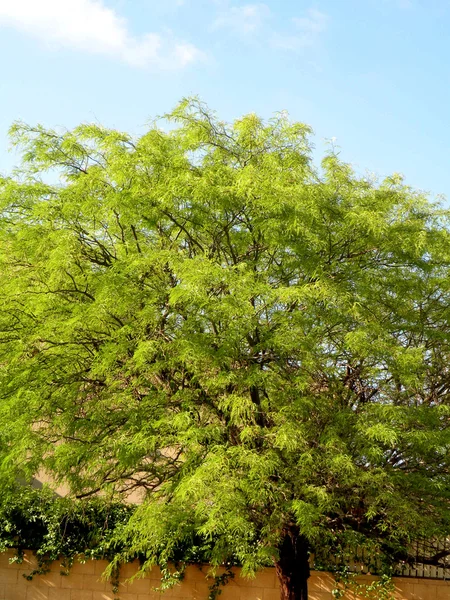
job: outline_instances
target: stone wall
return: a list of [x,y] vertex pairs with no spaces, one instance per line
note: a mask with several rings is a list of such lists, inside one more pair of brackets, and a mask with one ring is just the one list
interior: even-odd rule
[[[61,576],[59,562],[53,563],[48,574],[34,577],[28,582],[24,576],[37,566],[32,553],[26,552],[23,564],[9,564],[9,558],[14,555],[10,553],[0,554],[0,600],[114,600],[114,595],[111,590],[111,584],[102,580],[101,575],[107,563],[103,561],[89,561],[84,564],[75,564],[69,576]],[[159,585],[158,571],[154,569],[145,579],[137,579],[130,584],[125,581],[136,572],[136,565],[130,564],[122,567],[119,600],[207,600],[209,582],[206,575],[207,567],[188,567],[183,583],[162,594],[152,590]],[[235,577],[224,588],[218,600],[279,600],[279,593],[274,569],[266,569],[258,574],[254,580],[240,578],[238,569]],[[450,582],[408,578],[395,578],[395,600],[450,600]],[[327,573],[313,572],[309,582],[309,600],[332,600],[333,578]],[[354,594],[347,594],[347,600],[359,600]],[[361,581],[370,581],[369,577],[360,577]]]

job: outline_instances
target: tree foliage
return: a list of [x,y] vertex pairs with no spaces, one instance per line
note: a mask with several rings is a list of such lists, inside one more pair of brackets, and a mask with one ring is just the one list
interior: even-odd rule
[[120,535],[130,555],[145,554],[149,564],[199,536],[210,541],[209,560],[216,565],[235,555],[248,574],[279,557],[282,538],[294,528],[311,549],[355,540],[392,561],[404,556],[411,541],[450,533],[449,444],[450,239],[449,214],[393,175],[380,183],[357,175],[331,151],[317,170],[311,161],[310,128],[281,114],[266,123],[253,114],[226,125],[197,100],[186,100],[166,117],[174,126],[166,130],[153,126],[139,139],[95,125],[84,125],[63,133],[17,123],[12,129],[12,141],[22,149],[22,171],[1,181],[0,270],[0,438],[3,481],[47,471],[79,498],[100,492],[108,498],[122,497],[138,487],[146,496]]

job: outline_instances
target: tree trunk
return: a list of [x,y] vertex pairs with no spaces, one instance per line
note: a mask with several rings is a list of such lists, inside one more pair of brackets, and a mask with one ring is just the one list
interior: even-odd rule
[[280,584],[281,600],[308,600],[308,588],[307,581],[310,575],[310,570],[308,556],[308,542],[299,532],[298,527],[291,526],[285,530],[285,534],[278,548],[279,552],[279,557],[275,564],[276,571]]

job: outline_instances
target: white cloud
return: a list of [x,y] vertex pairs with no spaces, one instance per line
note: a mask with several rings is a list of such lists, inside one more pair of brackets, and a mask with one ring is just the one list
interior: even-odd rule
[[273,46],[283,49],[296,51],[305,48],[310,48],[316,46],[320,39],[321,34],[326,30],[328,18],[326,14],[314,9],[309,9],[304,17],[292,19],[294,27],[294,33],[283,35],[276,33],[272,36],[271,42]]
[[260,29],[264,21],[270,15],[270,10],[266,4],[259,3],[257,4],[249,4],[241,6],[232,6],[222,9],[212,25],[212,30],[221,29],[228,29],[235,33],[243,35],[250,34]]
[[118,15],[113,9],[109,8],[100,0],[0,0],[0,25],[14,28],[53,46],[65,47],[89,53],[104,55],[117,59],[136,67],[179,68],[202,58],[202,52],[193,45],[174,39],[170,33],[148,33],[139,37],[133,36],[128,27],[126,20]]

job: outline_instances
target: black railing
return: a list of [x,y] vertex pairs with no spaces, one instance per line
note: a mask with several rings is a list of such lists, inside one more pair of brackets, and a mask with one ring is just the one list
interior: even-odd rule
[[[417,542],[409,548],[407,560],[399,561],[394,569],[395,576],[429,579],[450,580],[450,538],[445,539]],[[353,573],[379,575],[384,571],[381,559],[375,558],[363,548],[359,547],[345,553],[345,559],[341,556],[327,556],[326,560],[322,560],[318,557],[313,558],[312,567],[321,570],[327,565],[335,565],[336,569],[340,569],[344,564],[346,569]]]

